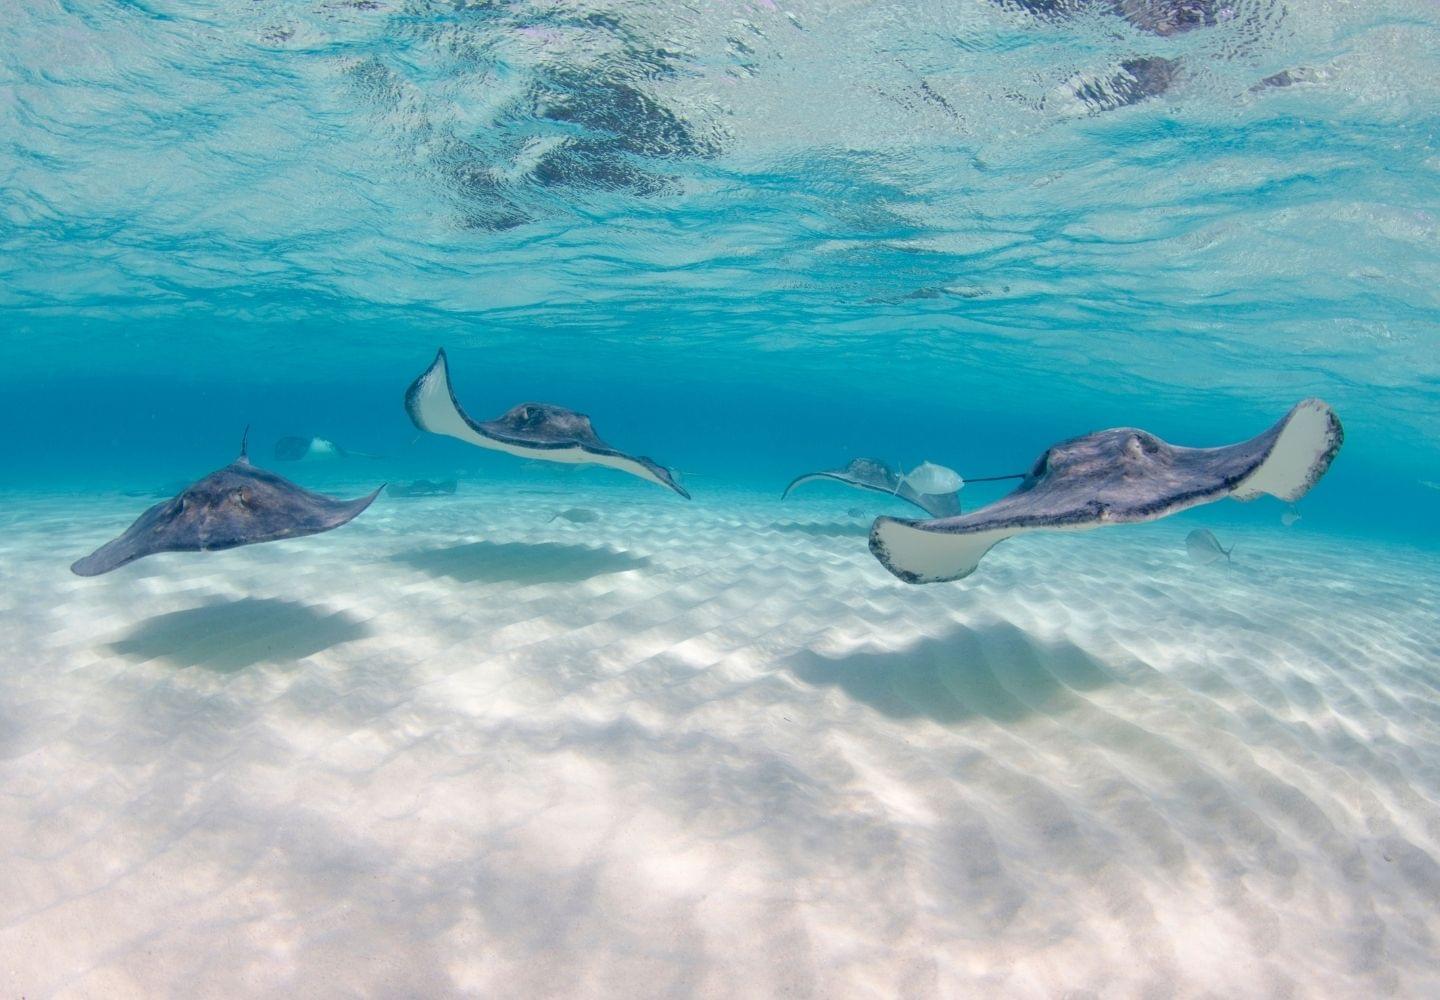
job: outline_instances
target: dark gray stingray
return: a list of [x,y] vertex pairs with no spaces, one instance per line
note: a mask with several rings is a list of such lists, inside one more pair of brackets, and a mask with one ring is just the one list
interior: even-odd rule
[[1107,430],[1062,442],[1045,451],[1015,491],[990,505],[964,516],[922,521],[877,517],[870,532],[870,550],[888,570],[907,583],[926,583],[961,579],[975,570],[986,551],[1007,537],[1034,530],[1083,530],[1113,524],[1153,520],[1226,497],[1247,501],[1266,493],[1292,502],[1299,499],[1324,475],[1343,443],[1343,429],[1333,410],[1319,399],[1307,399],[1296,405],[1279,423],[1255,438],[1231,446],[1201,449],[1173,446],[1135,427]]
[[363,512],[379,494],[380,490],[358,500],[342,501],[308,491],[271,472],[250,465],[244,441],[237,460],[189,486],[177,496],[147,509],[123,534],[72,565],[72,572],[82,576],[98,576],[145,556],[172,551],[211,551],[326,532],[345,524]]
[[451,388],[446,355],[442,348],[429,368],[410,385],[405,396],[405,407],[415,425],[425,431],[450,436],[474,445],[521,457],[567,464],[597,464],[622,471],[668,488],[689,500],[690,494],[677,482],[672,472],[648,458],[620,452],[599,438],[586,415],[551,404],[522,403],[493,421],[476,422],[462,410]]
[[451,495],[456,492],[458,484],[455,479],[435,482],[421,479],[408,484],[391,484],[387,491],[389,495],[402,498],[413,498],[446,495]]
[[920,508],[935,517],[949,517],[962,512],[958,492],[942,494],[919,494],[906,483],[901,482],[898,473],[882,461],[871,458],[856,458],[842,468],[808,473],[797,477],[789,483],[782,494],[782,501],[798,486],[808,482],[831,480],[859,489],[865,489],[898,497]]

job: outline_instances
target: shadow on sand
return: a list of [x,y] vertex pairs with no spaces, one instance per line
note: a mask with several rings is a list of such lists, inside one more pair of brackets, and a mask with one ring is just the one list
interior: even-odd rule
[[1072,692],[1089,691],[1119,680],[1105,665],[1069,642],[1043,643],[1007,622],[977,628],[957,627],[940,638],[924,638],[905,648],[892,651],[858,651],[832,658],[806,649],[790,659],[785,666],[797,678],[816,687],[837,687],[850,697],[894,718],[928,718],[947,725],[982,717],[1008,724],[1032,714],[1060,709]]
[[160,660],[176,667],[199,667],[221,673],[232,673],[261,662],[294,662],[339,644],[370,636],[369,627],[345,613],[285,600],[247,598],[236,601],[212,604],[151,617],[137,624],[128,635],[107,647],[114,653],[135,661]]
[[561,582],[578,582],[602,575],[642,568],[650,564],[648,559],[608,548],[554,543],[498,543],[483,541],[396,555],[394,559],[436,577],[444,577],[467,583],[492,583],[509,582],[524,585]]

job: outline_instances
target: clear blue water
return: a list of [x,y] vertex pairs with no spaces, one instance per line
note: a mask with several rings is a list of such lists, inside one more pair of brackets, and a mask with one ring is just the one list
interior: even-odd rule
[[525,398],[560,402],[590,413],[606,436],[692,474],[697,492],[716,480],[769,491],[799,470],[857,454],[946,462],[970,476],[1021,469],[1050,441],[1104,426],[1141,425],[1177,443],[1216,444],[1252,435],[1308,394],[1335,405],[1350,435],[1340,462],[1307,503],[1307,528],[1394,533],[1433,545],[1440,460],[1440,136],[1435,3],[1211,5],[1193,30],[1171,31],[1096,3],[1068,16],[1001,4],[705,5],[471,5],[456,3],[26,3],[0,24],[0,417],[8,429],[0,475],[8,488],[122,489],[198,474],[229,458],[247,422],[259,440],[313,433],[391,458],[387,476],[421,475],[478,461],[458,443],[414,438],[398,400],[442,343],[473,410],[487,416]]
[[[0,994],[7,996],[1434,997],[1440,994],[1440,674],[1440,239],[1440,4],[1433,0],[700,0],[6,0],[0,7]],[[1255,436],[1309,395],[1335,407],[1347,442],[1289,528],[1278,500],[1216,503],[1152,524],[1008,540],[966,581],[913,588],[886,574],[865,547],[872,515],[912,512],[896,501],[821,485],[779,503],[792,476],[869,455],[906,467],[929,459],[973,478],[1024,471],[1050,443],[1105,427],[1137,425],[1179,445],[1221,445]],[[462,480],[456,496],[380,501],[338,532],[217,553],[169,553],[84,580],[68,568],[170,490],[234,459],[247,425],[255,462],[341,497],[416,478]],[[401,397],[443,344],[461,402],[479,419],[532,399],[585,411],[608,441],[678,469],[694,503],[610,470],[546,467],[415,431]],[[320,436],[382,458],[285,465],[272,452],[282,435]],[[1201,524],[1238,548],[1233,562],[1196,565],[1183,539]],[[963,494],[970,509],[1009,488],[976,482]],[[572,504],[593,510],[583,523],[551,518]]]

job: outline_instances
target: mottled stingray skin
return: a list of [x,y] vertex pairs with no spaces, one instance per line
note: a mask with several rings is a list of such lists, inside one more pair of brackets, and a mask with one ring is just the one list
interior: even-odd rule
[[406,409],[415,425],[422,430],[453,437],[473,445],[533,459],[572,464],[597,464],[623,471],[672,490],[688,500],[690,496],[669,470],[646,457],[631,455],[612,447],[597,435],[588,416],[559,406],[541,403],[521,403],[493,421],[474,421],[460,406],[451,386],[446,353],[441,348],[431,366],[408,387],[405,400]]
[[912,584],[958,580],[972,573],[990,547],[1015,534],[1036,530],[1083,530],[1111,524],[1148,521],[1229,496],[1246,501],[1266,493],[1293,502],[1305,494],[1328,469],[1343,442],[1343,429],[1332,408],[1318,399],[1299,402],[1278,424],[1249,441],[1218,448],[1176,447],[1145,431],[1133,428],[1112,429],[1068,440],[1047,449],[1015,491],[994,503],[964,516],[921,521],[879,517],[873,523],[869,543],[872,554],[896,576]]
[[178,495],[146,510],[123,534],[72,565],[72,572],[82,576],[98,576],[145,556],[163,552],[223,550],[245,545],[316,534],[337,528],[361,514],[379,494],[380,489],[358,500],[342,501],[306,490],[273,473],[250,465],[244,445],[236,461],[189,486]]
[[951,517],[961,513],[959,494],[955,492],[940,494],[919,494],[906,483],[902,483],[896,471],[880,460],[869,458],[856,458],[842,468],[807,473],[797,477],[789,483],[782,494],[782,501],[798,486],[808,482],[827,480],[836,481],[856,489],[866,489],[895,496],[925,510],[934,517]]

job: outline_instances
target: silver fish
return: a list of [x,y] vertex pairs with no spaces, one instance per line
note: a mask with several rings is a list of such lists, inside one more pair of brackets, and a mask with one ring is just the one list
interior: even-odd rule
[[1215,562],[1223,557],[1228,561],[1233,551],[1234,545],[1229,550],[1222,548],[1216,537],[1210,530],[1202,528],[1191,531],[1186,538],[1186,548],[1191,558],[1199,563],[1207,565]]

